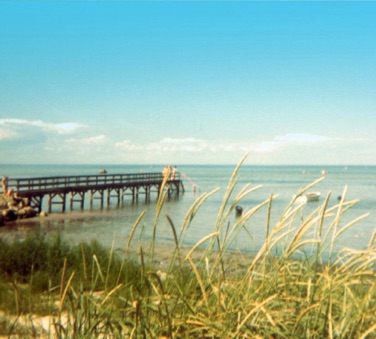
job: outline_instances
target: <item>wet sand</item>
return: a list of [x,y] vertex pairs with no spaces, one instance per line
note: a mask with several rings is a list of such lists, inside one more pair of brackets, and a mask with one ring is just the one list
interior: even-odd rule
[[14,221],[14,224],[24,224],[33,223],[35,224],[47,222],[62,221],[67,220],[65,221],[78,220],[89,219],[95,217],[104,217],[105,213],[101,211],[95,212],[90,212],[80,211],[78,212],[54,213],[50,213],[45,216],[38,215],[34,217],[30,218],[20,219]]

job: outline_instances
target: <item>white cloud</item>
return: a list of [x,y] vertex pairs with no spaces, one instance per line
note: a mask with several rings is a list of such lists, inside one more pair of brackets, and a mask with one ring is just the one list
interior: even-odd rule
[[129,151],[139,151],[162,152],[174,152],[178,151],[185,152],[199,152],[204,150],[208,148],[208,143],[203,140],[191,138],[177,139],[167,137],[157,142],[145,144],[135,144],[128,140],[116,143],[115,146],[118,148]]
[[66,122],[68,123],[54,124],[49,124],[46,126],[47,128],[55,131],[61,134],[70,134],[74,132],[79,129],[84,127],[84,125],[72,122]]
[[330,138],[318,135],[311,134],[307,133],[290,133],[285,135],[277,136],[270,140],[262,141],[250,148],[255,152],[260,153],[272,153],[279,152],[285,149],[298,146],[304,146],[318,144],[327,142],[331,140]]
[[28,122],[27,120],[19,119],[0,119],[0,125],[9,125],[13,124],[20,125],[27,124]]
[[194,144],[201,143],[204,141],[200,139],[190,138],[185,138],[179,139],[167,137],[160,141],[161,144]]
[[210,142],[205,140],[192,138],[185,138],[179,139],[167,137],[157,142],[145,144],[135,144],[128,140],[116,143],[115,146],[120,149],[128,151],[132,151],[163,152],[186,152],[190,153],[209,152],[215,153],[220,152],[230,152],[238,150],[244,151],[244,146],[240,144],[234,143],[224,143]]
[[244,151],[245,149],[244,145],[243,145],[240,143],[213,143],[209,145],[208,148],[211,152],[217,153],[224,152],[231,152]]
[[14,131],[3,128],[0,128],[0,140],[11,139],[13,139],[16,135],[16,133]]
[[128,140],[123,140],[125,141],[115,143],[115,148],[118,148],[123,150],[132,151],[142,151],[146,148],[144,146],[140,145],[133,144],[133,143]]
[[21,137],[36,130],[41,130],[47,133],[70,134],[84,127],[85,126],[74,122],[57,123],[56,124],[44,122],[40,120],[35,120],[15,119],[9,118],[11,119],[0,119],[0,126],[4,126],[1,130],[7,131],[1,134],[0,139],[9,138]]
[[272,153],[281,149],[281,145],[277,142],[273,141],[263,141],[250,148],[252,149],[251,150],[256,152],[259,153]]
[[323,142],[328,141],[328,138],[323,136],[310,134],[308,133],[299,133],[295,134],[287,134],[282,136],[278,136],[274,138],[275,141],[280,142],[292,144],[310,144],[319,143]]
[[160,141],[146,145],[147,150],[154,151],[180,152],[199,152],[203,151],[208,148],[208,143],[204,140],[192,138],[182,138],[180,139],[176,138],[172,138],[166,137]]
[[[237,142],[225,142],[221,135],[218,140],[208,140],[190,137],[184,138],[178,138],[166,137],[154,142],[142,143],[136,142],[130,139],[116,142],[115,136],[87,130],[81,130],[84,126],[73,122],[53,124],[38,120],[6,119],[0,119],[0,143],[4,140],[4,146],[7,139],[13,141],[0,149],[0,157],[14,159],[12,148],[21,144],[29,148],[30,159],[35,159],[35,154],[39,155],[41,159],[51,162],[67,162],[90,163],[96,162],[111,163],[125,162],[132,163],[232,163],[242,158],[244,154],[249,153],[253,163],[291,163],[295,160],[301,162],[325,162],[329,163],[332,158],[339,162],[339,154],[345,154],[344,149],[348,149],[349,145],[364,144],[364,149],[371,150],[370,157],[374,156],[373,145],[370,140],[360,139],[333,138],[307,133],[302,133],[279,135],[263,140],[245,140]],[[77,133],[68,137],[68,133]],[[92,132],[92,137],[86,134]],[[15,138],[18,138],[18,142],[14,142]],[[75,132],[85,132],[80,134]]]
[[330,139],[316,135],[308,134],[289,134],[282,136],[277,136],[271,140],[267,140],[252,144],[245,142],[221,143],[201,139],[189,138],[173,138],[167,137],[157,142],[145,144],[136,144],[128,140],[116,143],[114,147],[131,152],[139,152],[143,151],[148,152],[179,152],[198,153],[203,152],[218,153],[227,152],[225,153],[237,152],[241,154],[249,151],[259,153],[271,153],[280,151],[284,148],[292,146],[297,144],[302,145],[324,142]]
[[105,144],[108,140],[108,138],[104,135],[97,135],[99,136],[95,136],[84,138],[71,138],[66,140],[66,143],[72,144],[73,143],[77,145],[98,145]]

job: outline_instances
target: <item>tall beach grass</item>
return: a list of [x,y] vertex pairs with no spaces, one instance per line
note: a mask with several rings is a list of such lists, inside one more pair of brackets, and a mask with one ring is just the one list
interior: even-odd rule
[[[349,222],[342,217],[357,201],[346,201],[346,187],[340,200],[333,203],[329,194],[308,216],[303,213],[306,204],[299,204],[293,199],[284,210],[276,223],[271,223],[274,195],[243,213],[234,221],[232,217],[237,205],[259,188],[249,185],[237,188],[238,172],[244,158],[235,169],[230,179],[211,232],[190,248],[185,247],[185,237],[195,217],[207,199],[216,194],[216,190],[201,194],[188,211],[181,225],[177,226],[171,218],[163,215],[163,204],[168,187],[166,178],[163,183],[156,206],[156,216],[149,245],[140,245],[136,255],[130,250],[137,230],[141,227],[144,213],[136,220],[124,247],[124,256],[118,257],[113,248],[105,249],[97,242],[71,247],[59,236],[49,241],[40,234],[14,244],[1,243],[1,310],[0,335],[77,338],[257,338],[376,338],[376,232],[362,251],[346,248],[338,252],[334,250],[337,239],[352,226],[367,216],[361,216]],[[252,216],[266,210],[266,221],[264,226],[265,236],[264,242],[256,255],[236,250],[236,240],[241,232],[250,232]],[[166,218],[173,240],[167,265],[161,267],[156,261],[158,249],[157,236],[161,218]],[[302,194],[318,183],[321,178],[296,193]]]

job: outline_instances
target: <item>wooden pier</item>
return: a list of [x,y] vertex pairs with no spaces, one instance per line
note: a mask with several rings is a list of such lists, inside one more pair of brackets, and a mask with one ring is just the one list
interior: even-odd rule
[[[76,176],[62,176],[30,178],[9,178],[9,188],[12,188],[19,198],[27,198],[30,206],[34,208],[39,214],[42,210],[43,198],[48,197],[48,212],[52,212],[52,205],[61,205],[61,212],[66,212],[67,199],[69,196],[69,207],[73,210],[74,204],[78,204],[81,209],[84,209],[86,196],[89,192],[90,206],[91,208],[95,199],[100,200],[100,206],[103,207],[106,199],[109,206],[111,198],[115,198],[118,204],[123,203],[124,197],[127,195],[131,196],[132,202],[137,202],[140,195],[144,195],[146,202],[150,201],[151,192],[155,192],[159,196],[164,177],[162,173],[138,173],[136,174],[107,174]],[[177,173],[168,177],[165,187],[170,195],[173,193],[179,195],[180,192],[184,192],[184,187],[179,175],[181,174]]]

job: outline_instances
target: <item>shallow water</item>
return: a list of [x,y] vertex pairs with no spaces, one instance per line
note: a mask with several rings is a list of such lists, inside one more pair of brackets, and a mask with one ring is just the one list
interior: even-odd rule
[[[367,218],[354,226],[341,236],[336,243],[335,252],[347,247],[362,249],[368,244],[376,225],[376,166],[243,166],[238,173],[238,184],[232,197],[248,183],[251,187],[261,185],[263,186],[243,199],[240,204],[244,213],[266,200],[273,194],[279,194],[272,204],[271,223],[272,228],[297,191],[320,177],[322,169],[326,170],[327,174],[324,180],[310,190],[322,193],[320,201],[307,204],[303,212],[298,215],[297,222],[321,205],[328,194],[331,194],[329,206],[337,205],[339,197],[344,195],[345,186],[348,186],[346,200],[359,199],[360,201],[344,215],[340,227],[344,226],[349,221],[363,214],[370,213]],[[136,232],[135,239],[150,239],[155,221],[156,193],[148,204],[140,199],[138,203],[132,204],[130,197],[126,197],[123,205],[117,205],[114,198],[109,207],[101,209],[98,202],[91,210],[88,205],[83,212],[76,208],[63,214],[57,209],[47,218],[37,218],[20,223],[10,224],[0,229],[0,237],[22,237],[32,229],[38,228],[48,233],[59,231],[72,242],[85,241],[96,239],[106,246],[114,246],[119,249],[124,248],[133,225],[142,211],[146,209],[146,213]],[[157,228],[157,244],[172,244],[173,240],[172,231],[165,215],[170,216],[178,233],[190,207],[200,195],[218,188],[218,192],[211,196],[200,208],[189,228],[184,242],[187,246],[191,246],[213,231],[219,209],[225,193],[227,185],[235,166],[202,166],[177,166],[182,176],[186,191],[178,197],[173,196],[165,201]],[[7,175],[11,178],[64,175],[83,175],[96,174],[104,166],[84,165],[61,166],[59,165],[0,165],[0,175]],[[267,206],[263,206],[247,223],[234,242],[233,246],[254,254],[264,242],[267,217]],[[127,166],[113,165],[105,167],[109,174],[125,173],[160,172],[163,166]],[[227,224],[230,228],[236,221],[235,213],[231,213]]]

